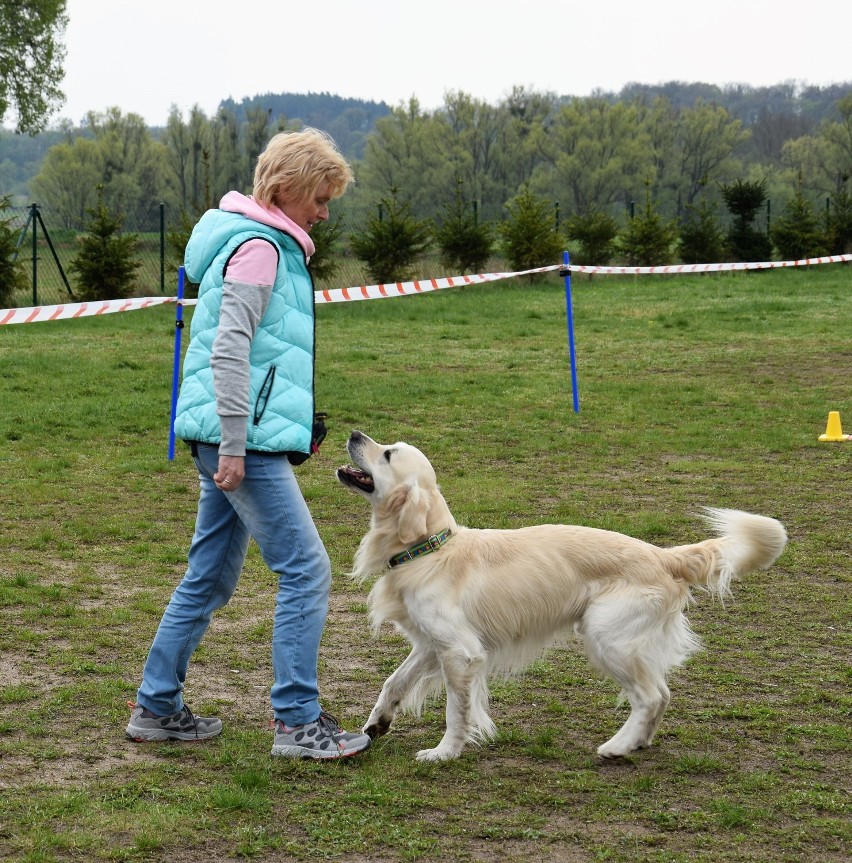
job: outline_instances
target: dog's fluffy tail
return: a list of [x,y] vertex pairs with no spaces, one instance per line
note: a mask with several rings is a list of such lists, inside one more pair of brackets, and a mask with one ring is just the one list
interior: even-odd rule
[[706,508],[704,517],[716,534],[716,538],[690,545],[679,546],[668,549],[667,559],[672,576],[693,585],[703,587],[722,599],[731,595],[730,584],[732,580],[751,571],[768,569],[782,553],[787,541],[787,534],[783,525],[775,519],[732,509]]

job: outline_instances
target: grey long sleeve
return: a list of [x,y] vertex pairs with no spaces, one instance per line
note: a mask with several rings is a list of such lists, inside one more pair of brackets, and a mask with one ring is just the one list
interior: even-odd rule
[[211,362],[217,413],[220,419],[222,438],[219,450],[221,455],[245,456],[249,410],[249,355],[252,341],[271,298],[272,287],[231,281],[226,278],[224,283],[219,325],[212,349]]

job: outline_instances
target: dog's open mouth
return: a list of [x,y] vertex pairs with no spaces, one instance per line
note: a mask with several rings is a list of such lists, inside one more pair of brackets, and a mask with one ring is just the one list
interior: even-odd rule
[[351,465],[345,465],[337,469],[337,476],[340,482],[347,485],[369,494],[373,492],[375,488],[372,476],[368,473],[358,468]]

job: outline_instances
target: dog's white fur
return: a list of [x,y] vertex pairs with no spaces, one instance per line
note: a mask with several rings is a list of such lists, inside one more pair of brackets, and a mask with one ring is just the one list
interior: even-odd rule
[[[435,761],[458,757],[466,742],[492,737],[496,728],[488,712],[488,675],[520,671],[563,635],[575,631],[591,664],[618,682],[632,710],[622,728],[596,751],[603,758],[617,758],[650,744],[670,700],[666,674],[701,646],[683,614],[692,587],[703,588],[720,597],[728,596],[730,580],[751,570],[768,568],[782,553],[787,537],[784,527],[774,519],[730,509],[708,509],[706,518],[718,536],[702,542],[665,549],[618,533],[581,526],[543,525],[511,530],[468,529],[456,523],[440,491],[432,465],[418,449],[404,442],[382,445],[355,430],[346,445],[353,464],[337,470],[339,481],[366,497],[372,505],[371,526],[357,549],[352,576],[360,582],[380,574],[369,596],[371,622],[376,631],[383,621],[392,621],[413,645],[410,654],[386,682],[363,730],[373,738],[386,732],[399,708],[419,714],[426,699],[446,688],[446,732],[437,747],[418,752],[418,760]],[[448,528],[452,537],[439,549],[389,569],[390,557]]]

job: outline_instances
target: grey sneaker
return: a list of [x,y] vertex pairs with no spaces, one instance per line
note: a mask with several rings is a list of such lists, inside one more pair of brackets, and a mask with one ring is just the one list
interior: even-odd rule
[[170,740],[188,741],[205,740],[216,736],[222,732],[222,722],[217,718],[208,718],[196,717],[186,705],[179,712],[165,716],[158,716],[146,709],[129,702],[132,709],[130,720],[125,732],[127,738],[135,742],[144,742]]
[[275,736],[271,754],[275,756],[298,758],[331,759],[351,756],[366,750],[371,745],[371,740],[366,734],[356,733],[349,733],[340,728],[336,718],[323,711],[315,722],[289,727],[279,720],[275,722]]

